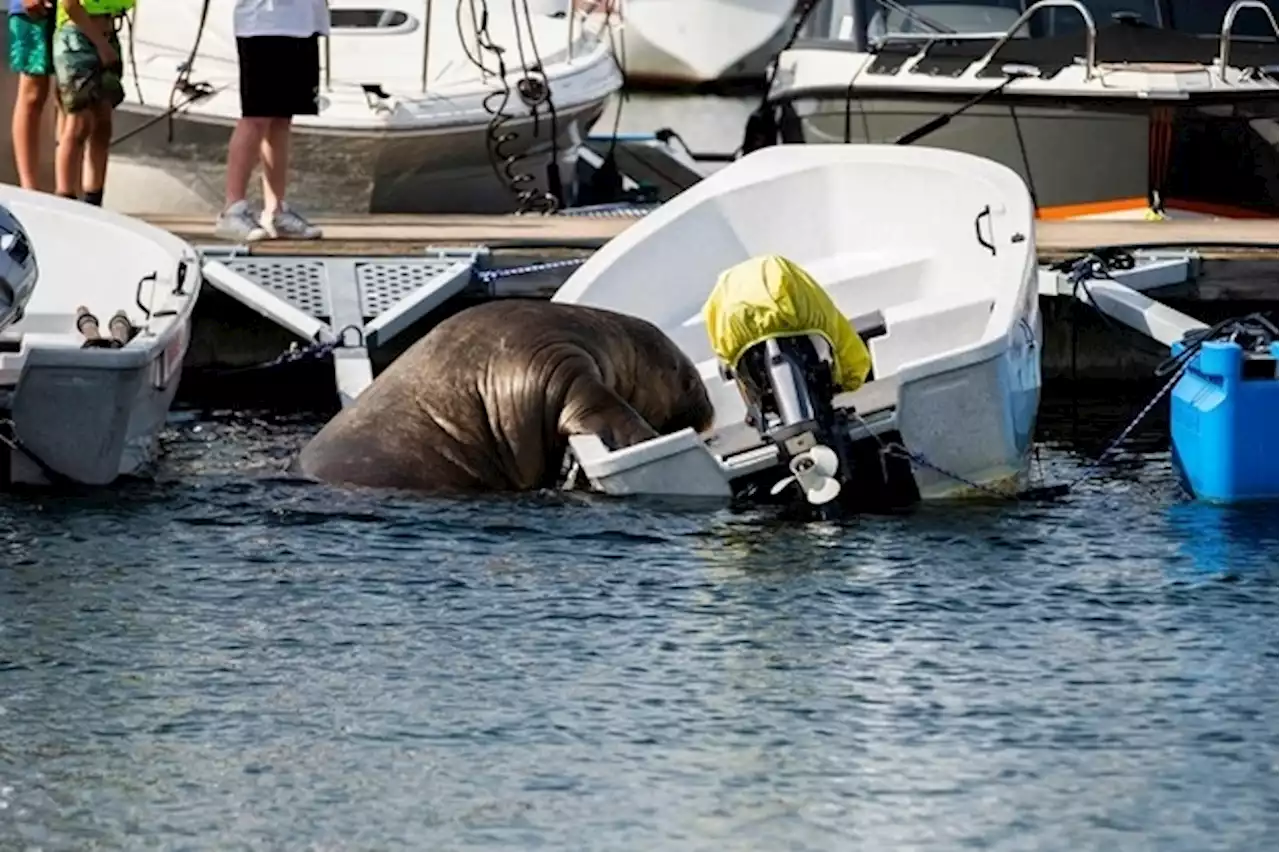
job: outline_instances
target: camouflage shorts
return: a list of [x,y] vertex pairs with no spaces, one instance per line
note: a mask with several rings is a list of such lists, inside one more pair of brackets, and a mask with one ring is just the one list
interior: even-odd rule
[[[76,25],[67,23],[57,29],[53,42],[53,63],[59,98],[64,111],[69,114],[93,108],[102,103],[108,103],[113,109],[124,100],[124,91],[121,79],[124,67],[118,63],[111,67],[104,67],[92,41]],[[120,45],[117,37],[113,31],[108,37],[113,48],[120,54]]]

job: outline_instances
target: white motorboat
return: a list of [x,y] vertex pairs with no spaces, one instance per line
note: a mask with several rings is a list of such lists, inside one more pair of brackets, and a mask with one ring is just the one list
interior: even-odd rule
[[[607,37],[584,16],[486,0],[331,0],[331,36],[323,40],[319,115],[296,117],[291,162],[290,198],[303,211],[326,214],[370,212],[493,213],[540,208],[559,183],[571,199],[578,147],[622,80]],[[226,146],[239,113],[238,62],[232,27],[233,0],[166,0],[138,5],[121,31],[126,101],[117,109],[114,145],[105,198],[105,205],[125,213],[215,214],[223,204]]]
[[[749,481],[777,482],[811,465],[790,441],[773,440],[769,417],[747,425],[748,403],[714,352],[704,321],[704,304],[723,270],[759,255],[781,255],[807,270],[865,341],[872,360],[870,380],[852,392],[835,395],[832,402],[859,462],[839,475],[882,480],[882,470],[902,461],[890,490],[909,501],[953,498],[982,489],[1009,490],[1024,486],[1039,401],[1042,330],[1038,301],[1034,206],[1025,183],[1008,167],[971,155],[926,147],[821,145],[771,147],[746,155],[687,190],[610,241],[569,278],[552,300],[605,308],[647,319],[663,329],[698,365],[716,410],[715,425],[702,437],[688,430],[613,452],[593,436],[571,438],[572,452],[594,488],[611,494],[734,495]],[[770,383],[783,426],[810,426],[812,415],[796,417],[785,409],[818,411],[826,402],[808,381],[808,399],[788,404],[798,388],[805,397],[806,374],[783,365],[782,372],[756,378],[756,387]],[[788,360],[786,338],[760,342],[774,366]],[[823,339],[802,337],[821,358]],[[872,487],[861,480],[846,482],[846,491]]]
[[[120,214],[56,196],[0,184],[0,276],[6,280],[4,304],[22,304],[21,317],[0,330],[0,410],[5,418],[0,435],[0,484],[45,484],[67,480],[78,484],[107,485],[121,476],[145,475],[156,454],[159,436],[178,386],[191,333],[192,312],[202,284],[199,258],[192,247],[169,233]],[[8,299],[9,288],[28,295]]]
[[734,82],[763,79],[768,65],[789,36],[795,22],[796,0],[613,0],[619,7],[624,29],[620,35],[618,53],[629,81],[652,85],[681,85]]
[[793,47],[780,55],[775,83],[768,97],[783,143],[879,143],[914,137],[924,144],[989,157],[1017,171],[1030,188],[1042,219],[1218,216],[1275,218],[1277,207],[1277,55],[1276,0],[984,0],[822,0]]

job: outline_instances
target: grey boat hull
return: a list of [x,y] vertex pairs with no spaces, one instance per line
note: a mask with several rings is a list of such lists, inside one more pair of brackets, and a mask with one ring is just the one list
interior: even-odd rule
[[[507,213],[519,209],[518,191],[534,188],[541,193],[550,189],[552,163],[563,187],[572,192],[578,147],[602,111],[603,102],[564,108],[557,116],[554,136],[549,121],[512,120],[501,125],[495,134],[519,134],[501,150],[523,155],[507,171],[521,181],[515,190],[491,156],[491,132],[487,125],[467,125],[419,130],[362,133],[315,130],[301,125],[295,129],[291,152],[289,202],[309,214],[406,213]],[[159,112],[125,104],[116,112],[114,136],[125,137],[113,149],[106,189],[105,206],[127,214],[213,215],[223,206],[226,152],[234,122],[189,114],[156,121]],[[259,197],[257,180],[251,182],[251,197]]]
[[[1027,183],[1042,217],[1107,214],[1146,209],[1148,204],[1162,204],[1166,210],[1241,216],[1277,216],[1277,104],[1274,93],[1211,103],[1196,101],[1176,106],[1127,99],[1009,98],[977,105],[912,144],[955,150],[990,158],[1016,171]],[[786,101],[781,122],[784,143],[888,143],[964,103],[971,95],[883,94],[856,91],[848,98],[845,92],[802,94]]]

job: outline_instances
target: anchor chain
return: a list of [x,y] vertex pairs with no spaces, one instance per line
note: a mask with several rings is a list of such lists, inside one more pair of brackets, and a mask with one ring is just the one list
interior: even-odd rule
[[[324,341],[317,339],[303,347],[294,342],[287,350],[271,360],[255,364],[218,371],[219,374],[227,375],[269,369],[287,364],[320,360],[331,355],[335,350],[343,348],[363,348],[365,344],[363,330],[357,326],[352,324],[342,328],[332,340]],[[347,342],[347,332],[355,332],[357,342],[353,344]]]
[[565,268],[578,266],[586,262],[588,258],[584,257],[554,260],[507,268],[497,269],[477,270],[475,274],[480,283],[489,284],[497,280]]

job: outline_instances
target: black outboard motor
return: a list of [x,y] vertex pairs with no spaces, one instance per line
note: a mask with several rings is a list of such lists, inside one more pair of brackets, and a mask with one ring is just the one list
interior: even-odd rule
[[23,225],[7,207],[0,205],[0,330],[20,321],[36,285],[39,275],[37,260],[31,240]]
[[770,493],[777,495],[794,482],[810,506],[826,519],[837,513],[839,506],[835,501],[852,475],[848,413],[833,406],[837,389],[833,381],[831,345],[820,335],[773,336],[745,350],[733,373],[748,408],[747,422],[759,431],[763,438],[776,446],[791,475],[777,482]]

